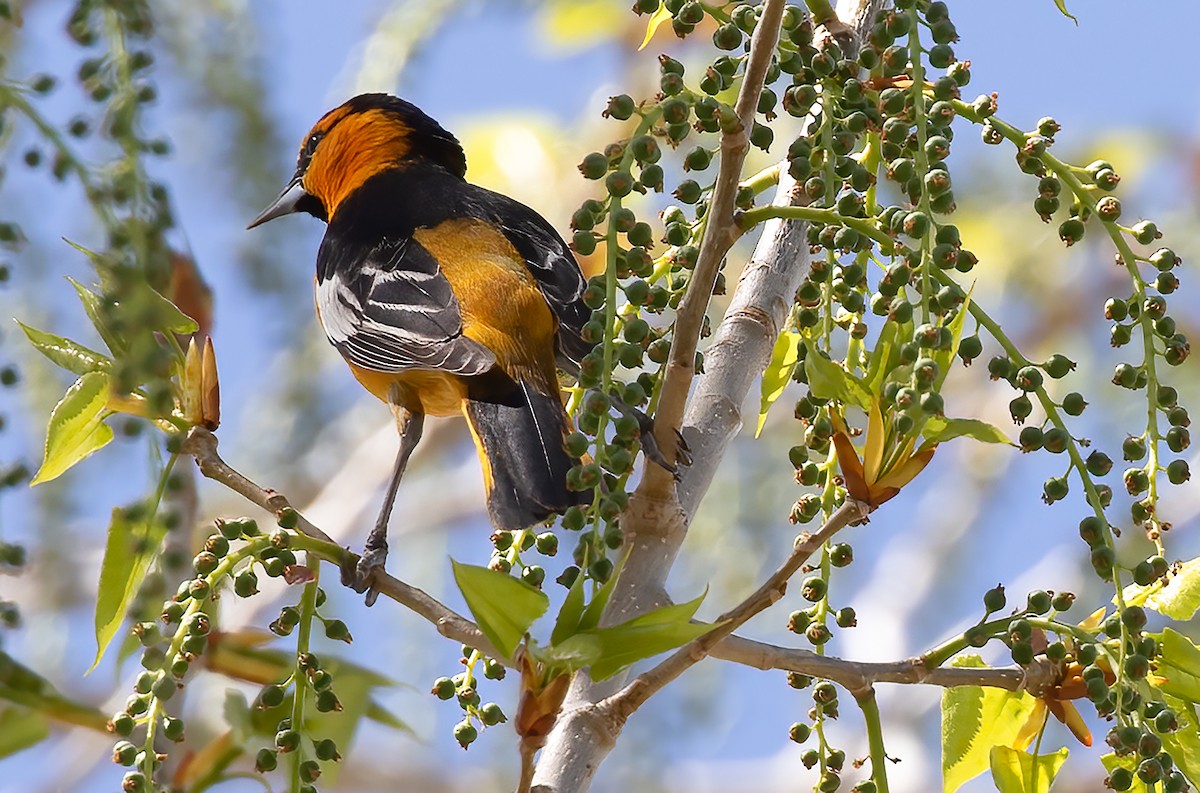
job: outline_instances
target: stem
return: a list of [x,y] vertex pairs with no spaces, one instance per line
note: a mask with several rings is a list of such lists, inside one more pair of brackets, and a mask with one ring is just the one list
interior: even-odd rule
[[880,715],[877,701],[873,687],[869,687],[863,695],[856,694],[856,699],[861,709],[866,727],[872,770],[871,778],[875,782],[877,793],[889,793],[886,769],[887,757],[883,737]]
[[929,196],[923,181],[930,169],[926,148],[927,136],[925,106],[925,90],[923,53],[920,42],[920,17],[917,4],[913,4],[909,13],[910,21],[909,50],[913,83],[912,89],[913,115],[916,121],[917,146],[915,154],[916,172],[922,180],[919,208],[930,220],[929,227],[921,240],[921,299],[922,321],[927,324],[930,320],[929,299],[930,295],[932,262],[931,251],[931,239],[934,232]]
[[886,233],[868,219],[843,216],[834,209],[826,209],[801,206],[790,206],[770,205],[743,211],[738,216],[738,224],[744,232],[762,222],[773,219],[803,220],[831,225],[839,225],[853,229],[879,243],[883,252],[889,255],[894,247],[894,240]]
[[[291,728],[303,733],[304,717],[306,701],[310,686],[306,670],[301,666],[301,660],[309,653],[312,625],[316,610],[316,594],[319,584],[319,566],[306,559],[306,565],[313,575],[313,579],[304,587],[299,604],[300,616],[297,637],[297,660],[296,671],[293,679],[294,689],[291,717]],[[292,761],[290,789],[292,793],[298,793],[303,783],[300,777],[300,769],[304,756],[302,744],[295,749]]]

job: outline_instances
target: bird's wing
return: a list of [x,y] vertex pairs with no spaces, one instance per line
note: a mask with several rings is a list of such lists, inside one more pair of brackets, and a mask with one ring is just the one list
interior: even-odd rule
[[488,219],[497,224],[524,260],[558,322],[559,365],[569,371],[577,371],[579,362],[595,346],[582,340],[581,330],[592,314],[581,298],[587,285],[580,267],[566,243],[552,226],[534,210],[508,197],[488,191],[483,202],[490,215]]
[[464,336],[458,301],[432,255],[409,237],[385,239],[371,247],[350,245],[343,239],[324,242],[318,255],[317,309],[327,337],[348,361],[362,368],[382,372],[398,372],[413,369],[434,369],[465,376],[481,374],[495,366],[496,358],[487,348]]

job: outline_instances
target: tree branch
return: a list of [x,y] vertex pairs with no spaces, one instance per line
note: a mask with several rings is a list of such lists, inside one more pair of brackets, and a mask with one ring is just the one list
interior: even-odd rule
[[[739,122],[736,129],[721,133],[719,168],[706,215],[699,257],[675,319],[673,341],[655,416],[655,432],[659,447],[670,461],[675,459],[677,439],[675,432],[682,420],[695,369],[695,358],[700,332],[716,280],[728,251],[739,236],[739,230],[734,218],[735,201],[759,99],[780,32],[785,0],[766,0],[752,39],[745,72],[735,108]],[[671,473],[658,466],[649,465],[639,489],[645,496],[662,498],[671,494],[675,484]]]
[[[228,465],[217,453],[218,440],[212,432],[200,427],[194,427],[185,438],[181,452],[193,456],[203,475],[225,486],[278,517],[285,509],[295,510],[298,517],[296,530],[313,541],[308,544],[308,549],[337,564],[356,564],[359,556],[339,545],[292,506],[286,496],[276,491],[262,488]],[[375,573],[374,584],[379,593],[408,608],[434,625],[443,636],[478,649],[486,655],[511,666],[513,662],[495,648],[475,623],[442,604],[430,595],[382,571]]]

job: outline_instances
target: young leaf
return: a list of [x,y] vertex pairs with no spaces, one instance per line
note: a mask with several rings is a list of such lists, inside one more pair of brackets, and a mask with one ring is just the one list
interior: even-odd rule
[[1069,751],[1065,747],[1054,753],[1036,756],[1004,746],[994,746],[990,754],[990,765],[993,779],[999,793],[1047,793]]
[[569,589],[554,626],[551,636],[551,644],[559,644],[578,631],[584,608],[584,599],[583,586],[585,578],[581,573]]
[[895,342],[898,332],[898,324],[894,322],[888,322],[882,327],[874,349],[871,354],[864,380],[864,385],[872,395],[879,396],[884,382],[893,365],[893,353],[895,349]]
[[774,346],[770,362],[762,375],[760,409],[755,435],[756,439],[760,435],[770,408],[783,392],[790,381],[798,359],[798,348],[801,337],[799,332],[785,329],[779,336]]
[[607,581],[595,593],[585,609],[579,621],[579,630],[587,630],[597,627],[616,585],[623,567],[626,557],[622,557]]
[[1193,783],[1200,779],[1200,733],[1194,699],[1190,700],[1178,699],[1169,695],[1164,698],[1168,706],[1176,712],[1179,728],[1176,732],[1162,735],[1163,747],[1171,756],[1179,770]]
[[660,608],[634,618],[618,625],[581,632],[567,640],[559,649],[565,656],[590,657],[590,674],[593,680],[602,681],[640,660],[674,649],[708,632],[713,626],[709,624],[690,622],[703,599],[702,595],[692,601]]
[[1186,637],[1168,627],[1159,636],[1161,658],[1155,673],[1156,677],[1162,680],[1157,686],[1166,694],[1194,702],[1200,702],[1200,649]]
[[99,372],[90,372],[82,376],[71,386],[52,412],[49,421],[43,462],[30,484],[34,485],[55,479],[70,468],[110,442],[114,435],[112,429],[102,421],[109,414],[106,406],[109,387],[109,375]]
[[[1028,746],[1027,738],[1020,741],[1026,745],[1014,745],[1036,703],[1034,698],[1023,692],[1010,692],[997,689],[965,686],[948,689],[942,698],[942,749],[943,793],[951,793],[989,767],[992,746],[1008,746],[1020,751]],[[953,666],[983,667],[984,663],[978,655],[956,657]]]
[[18,323],[36,349],[44,355],[54,364],[75,374],[80,375],[95,371],[107,371],[111,368],[112,360],[106,356],[69,339],[32,328],[17,320]]
[[1107,772],[1111,773],[1115,768],[1122,767],[1126,769],[1133,775],[1132,786],[1128,789],[1128,793],[1150,793],[1145,783],[1140,780],[1135,773],[1140,759],[1135,756],[1119,757],[1115,754],[1111,753],[1101,757],[1102,764]]
[[664,4],[660,3],[659,7],[649,19],[647,25],[645,35],[638,49],[640,51],[644,49],[650,42],[658,28],[665,22],[671,20],[672,14],[666,8]]
[[940,391],[942,385],[948,376],[961,340],[962,333],[972,294],[968,293],[963,303],[959,308],[957,313],[952,319],[949,325],[952,337],[950,346],[943,350],[936,350],[930,356],[939,365],[939,375],[933,387],[933,391]]
[[541,591],[511,576],[485,567],[461,564],[451,559],[455,580],[481,630],[504,656],[511,657],[529,628],[548,608],[548,597]]
[[840,364],[814,350],[805,356],[804,364],[811,393],[818,398],[831,399],[867,410],[871,402],[871,396],[863,382],[849,372]]
[[125,353],[128,348],[127,344],[110,329],[104,317],[103,310],[105,299],[99,294],[86,287],[68,276],[68,280],[74,288],[87,316],[105,344],[113,354],[119,356]]
[[1061,13],[1073,21],[1078,25],[1078,21],[1076,17],[1069,13],[1066,7],[1065,0],[1054,0],[1056,6]]
[[152,561],[157,555],[166,530],[161,522],[153,519],[130,521],[124,510],[118,508],[113,511],[101,567],[94,621],[97,646],[97,652],[90,671],[95,668],[124,619],[130,603],[138,590]]
[[1169,579],[1160,579],[1144,587],[1132,583],[1122,591],[1126,602],[1142,606],[1176,620],[1183,622],[1190,621],[1200,607],[1200,557],[1182,563],[1171,575]]
[[959,437],[966,436],[982,442],[1012,445],[1012,443],[1002,430],[986,422],[977,419],[949,418],[934,416],[927,419],[923,432],[926,441],[935,444],[944,442]]
[[161,312],[162,330],[171,331],[178,334],[189,334],[198,331],[198,325],[195,320],[185,314],[170,300],[149,286],[145,286],[144,288],[152,304],[157,304],[157,310]]

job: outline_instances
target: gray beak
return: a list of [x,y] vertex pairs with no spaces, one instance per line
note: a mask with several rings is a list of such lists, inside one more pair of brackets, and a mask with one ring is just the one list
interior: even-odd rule
[[273,203],[264,210],[248,225],[246,229],[250,229],[274,219],[297,211],[297,205],[307,194],[298,178],[290,183]]

